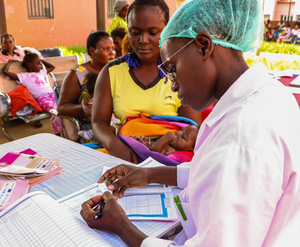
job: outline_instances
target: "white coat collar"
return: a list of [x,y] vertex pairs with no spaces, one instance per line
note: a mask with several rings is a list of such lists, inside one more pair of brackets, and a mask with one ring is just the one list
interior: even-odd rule
[[244,72],[229,88],[220,99],[212,111],[205,120],[204,123],[210,127],[211,127],[233,108],[241,102],[247,98],[269,82],[270,82],[271,77],[268,73],[268,71],[262,63],[258,63]]

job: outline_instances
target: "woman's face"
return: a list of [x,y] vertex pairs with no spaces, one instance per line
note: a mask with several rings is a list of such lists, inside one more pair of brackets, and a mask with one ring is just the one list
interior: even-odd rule
[[203,56],[199,51],[200,48],[197,46],[195,41],[190,44],[173,57],[170,57],[190,41],[187,39],[178,39],[172,38],[172,39],[164,41],[161,48],[161,56],[163,63],[168,57],[170,60],[164,64],[167,70],[174,73],[175,78],[172,84],[172,90],[177,92],[182,105],[187,105],[196,111],[201,111],[205,109],[215,100],[216,81],[216,73],[214,65],[210,59],[204,61]]
[[142,61],[146,61],[153,60],[158,61],[160,49],[159,46],[160,35],[165,25],[164,20],[165,22],[164,16],[161,10],[158,6],[137,6],[129,13],[128,20],[128,38],[131,46],[133,50]]
[[96,45],[96,50],[94,47],[90,47],[90,53],[93,61],[102,66],[107,64],[108,62],[109,61],[115,59],[116,54],[114,45],[113,41],[111,37],[104,37],[100,39]]
[[3,40],[2,38],[2,44],[1,42],[2,48],[2,49],[6,51],[6,52],[10,52],[13,51],[14,47],[15,47],[15,43],[13,39],[9,36],[6,36],[6,38],[5,36]]

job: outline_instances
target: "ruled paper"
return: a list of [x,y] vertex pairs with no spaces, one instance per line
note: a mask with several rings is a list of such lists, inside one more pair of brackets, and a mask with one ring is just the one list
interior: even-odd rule
[[23,246],[31,246],[29,247],[38,246],[102,246],[107,247],[112,246],[116,246],[115,243],[110,243],[85,224],[72,215],[72,214],[62,207],[53,199],[44,193],[42,192],[35,192],[26,195],[5,210],[0,215],[0,246]]
[[[93,184],[83,189],[58,200],[60,204],[80,220],[84,221],[80,214],[81,207],[82,203],[93,197],[99,193],[99,189],[97,184]],[[145,234],[152,237],[160,237],[174,228],[179,224],[179,220],[173,221],[164,221],[158,220],[160,221],[150,220],[133,220],[132,223],[140,230]],[[100,231],[96,230],[95,231],[108,241],[115,241],[119,240],[122,244],[121,240],[114,235]],[[176,195],[182,190],[176,189]],[[125,245],[115,245],[118,246],[127,246]],[[173,192],[174,194],[174,187]]]

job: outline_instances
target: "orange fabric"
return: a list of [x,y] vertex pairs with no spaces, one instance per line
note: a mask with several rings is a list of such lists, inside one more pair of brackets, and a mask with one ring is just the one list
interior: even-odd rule
[[153,137],[153,138],[158,137],[164,135],[167,131],[175,132],[181,129],[178,126],[170,124],[167,121],[155,120],[149,118],[145,115],[141,113],[141,117],[132,117],[132,119],[128,118],[124,124],[120,126],[118,134],[128,136],[132,135]]
[[14,116],[16,116],[16,112],[21,109],[28,105],[32,106],[34,109],[33,113],[30,115],[33,115],[37,113],[38,112],[43,112],[43,111],[31,94],[28,89],[25,85],[19,85],[11,91],[7,93],[11,100],[11,114]]
[[109,151],[107,149],[103,148],[98,148],[100,149],[94,149],[96,150],[106,154],[110,155]]

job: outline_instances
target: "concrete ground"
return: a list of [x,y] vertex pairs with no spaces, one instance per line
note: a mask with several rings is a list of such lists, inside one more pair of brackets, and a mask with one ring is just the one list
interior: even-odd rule
[[[39,128],[34,127],[33,123],[31,123],[25,124],[22,120],[18,120],[15,122],[6,127],[7,132],[16,140],[25,137],[41,133],[50,133],[54,134],[54,132],[50,118],[46,119],[40,121],[43,123],[43,126]],[[2,132],[2,130],[0,130],[0,144],[10,142]]]

